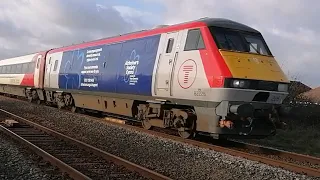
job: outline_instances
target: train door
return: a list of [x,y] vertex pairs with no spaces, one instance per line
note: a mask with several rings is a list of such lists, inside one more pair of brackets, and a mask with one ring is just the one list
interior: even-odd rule
[[39,85],[40,79],[40,67],[41,63],[42,55],[38,55],[36,59],[36,66],[34,74],[34,86],[37,88],[39,88],[40,84]]
[[179,32],[172,32],[166,34],[165,41],[164,40],[165,45],[162,52],[159,57],[156,75],[155,94],[161,96],[171,96],[171,89],[172,75],[176,58],[177,58],[178,52],[178,38]]
[[53,60],[51,59],[53,58],[49,57],[49,60],[46,61],[45,76],[45,81],[44,85],[45,84],[44,86],[48,88],[50,87],[50,73],[53,65],[52,64],[54,63],[50,62]]

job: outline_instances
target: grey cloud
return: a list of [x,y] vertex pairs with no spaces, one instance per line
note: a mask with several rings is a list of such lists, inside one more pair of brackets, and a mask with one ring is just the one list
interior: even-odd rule
[[102,8],[97,5],[95,0],[56,0],[52,1],[34,0],[18,0],[14,1],[8,0],[3,0],[0,4],[0,23],[1,29],[0,31],[1,43],[7,43],[11,47],[0,46],[0,59],[26,54],[42,50],[93,40],[132,31],[136,23],[141,24],[141,22],[133,19],[130,23],[124,19],[117,10],[110,6],[105,6]]

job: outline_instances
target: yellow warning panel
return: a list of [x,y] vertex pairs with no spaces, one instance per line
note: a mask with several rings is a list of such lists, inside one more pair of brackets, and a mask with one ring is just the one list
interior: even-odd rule
[[231,72],[234,78],[251,79],[271,81],[284,82],[289,82],[286,76],[278,64],[274,57],[248,53],[233,52],[231,51],[220,50],[220,52]]

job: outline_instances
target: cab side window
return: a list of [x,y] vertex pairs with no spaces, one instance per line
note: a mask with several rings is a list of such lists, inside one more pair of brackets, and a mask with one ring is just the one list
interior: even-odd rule
[[201,49],[205,49],[205,47],[202,35],[200,29],[193,29],[188,31],[186,42],[184,49],[184,51],[197,50]]
[[58,60],[55,60],[54,67],[53,71],[56,71],[58,66]]
[[173,48],[174,40],[175,39],[171,38],[168,40],[167,46],[166,53],[171,53]]

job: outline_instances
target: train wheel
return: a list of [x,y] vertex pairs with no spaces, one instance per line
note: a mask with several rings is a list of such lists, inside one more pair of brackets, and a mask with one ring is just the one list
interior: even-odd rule
[[151,129],[152,125],[151,124],[148,120],[148,118],[142,120],[142,124],[143,128],[148,130]]
[[192,133],[187,131],[178,131],[179,136],[185,139],[187,139],[191,137],[192,135]]
[[60,109],[64,108],[63,107],[63,104],[58,102],[57,104],[57,108]]
[[75,111],[76,113],[78,109],[76,108],[78,107],[73,106],[71,108],[71,112],[75,113]]
[[40,105],[41,104],[41,100],[39,98],[36,102],[37,105]]
[[195,121],[192,120],[191,124],[190,125],[189,129],[185,130],[184,128],[183,130],[179,128],[178,131],[179,136],[185,139],[187,139],[194,136],[195,134]]

